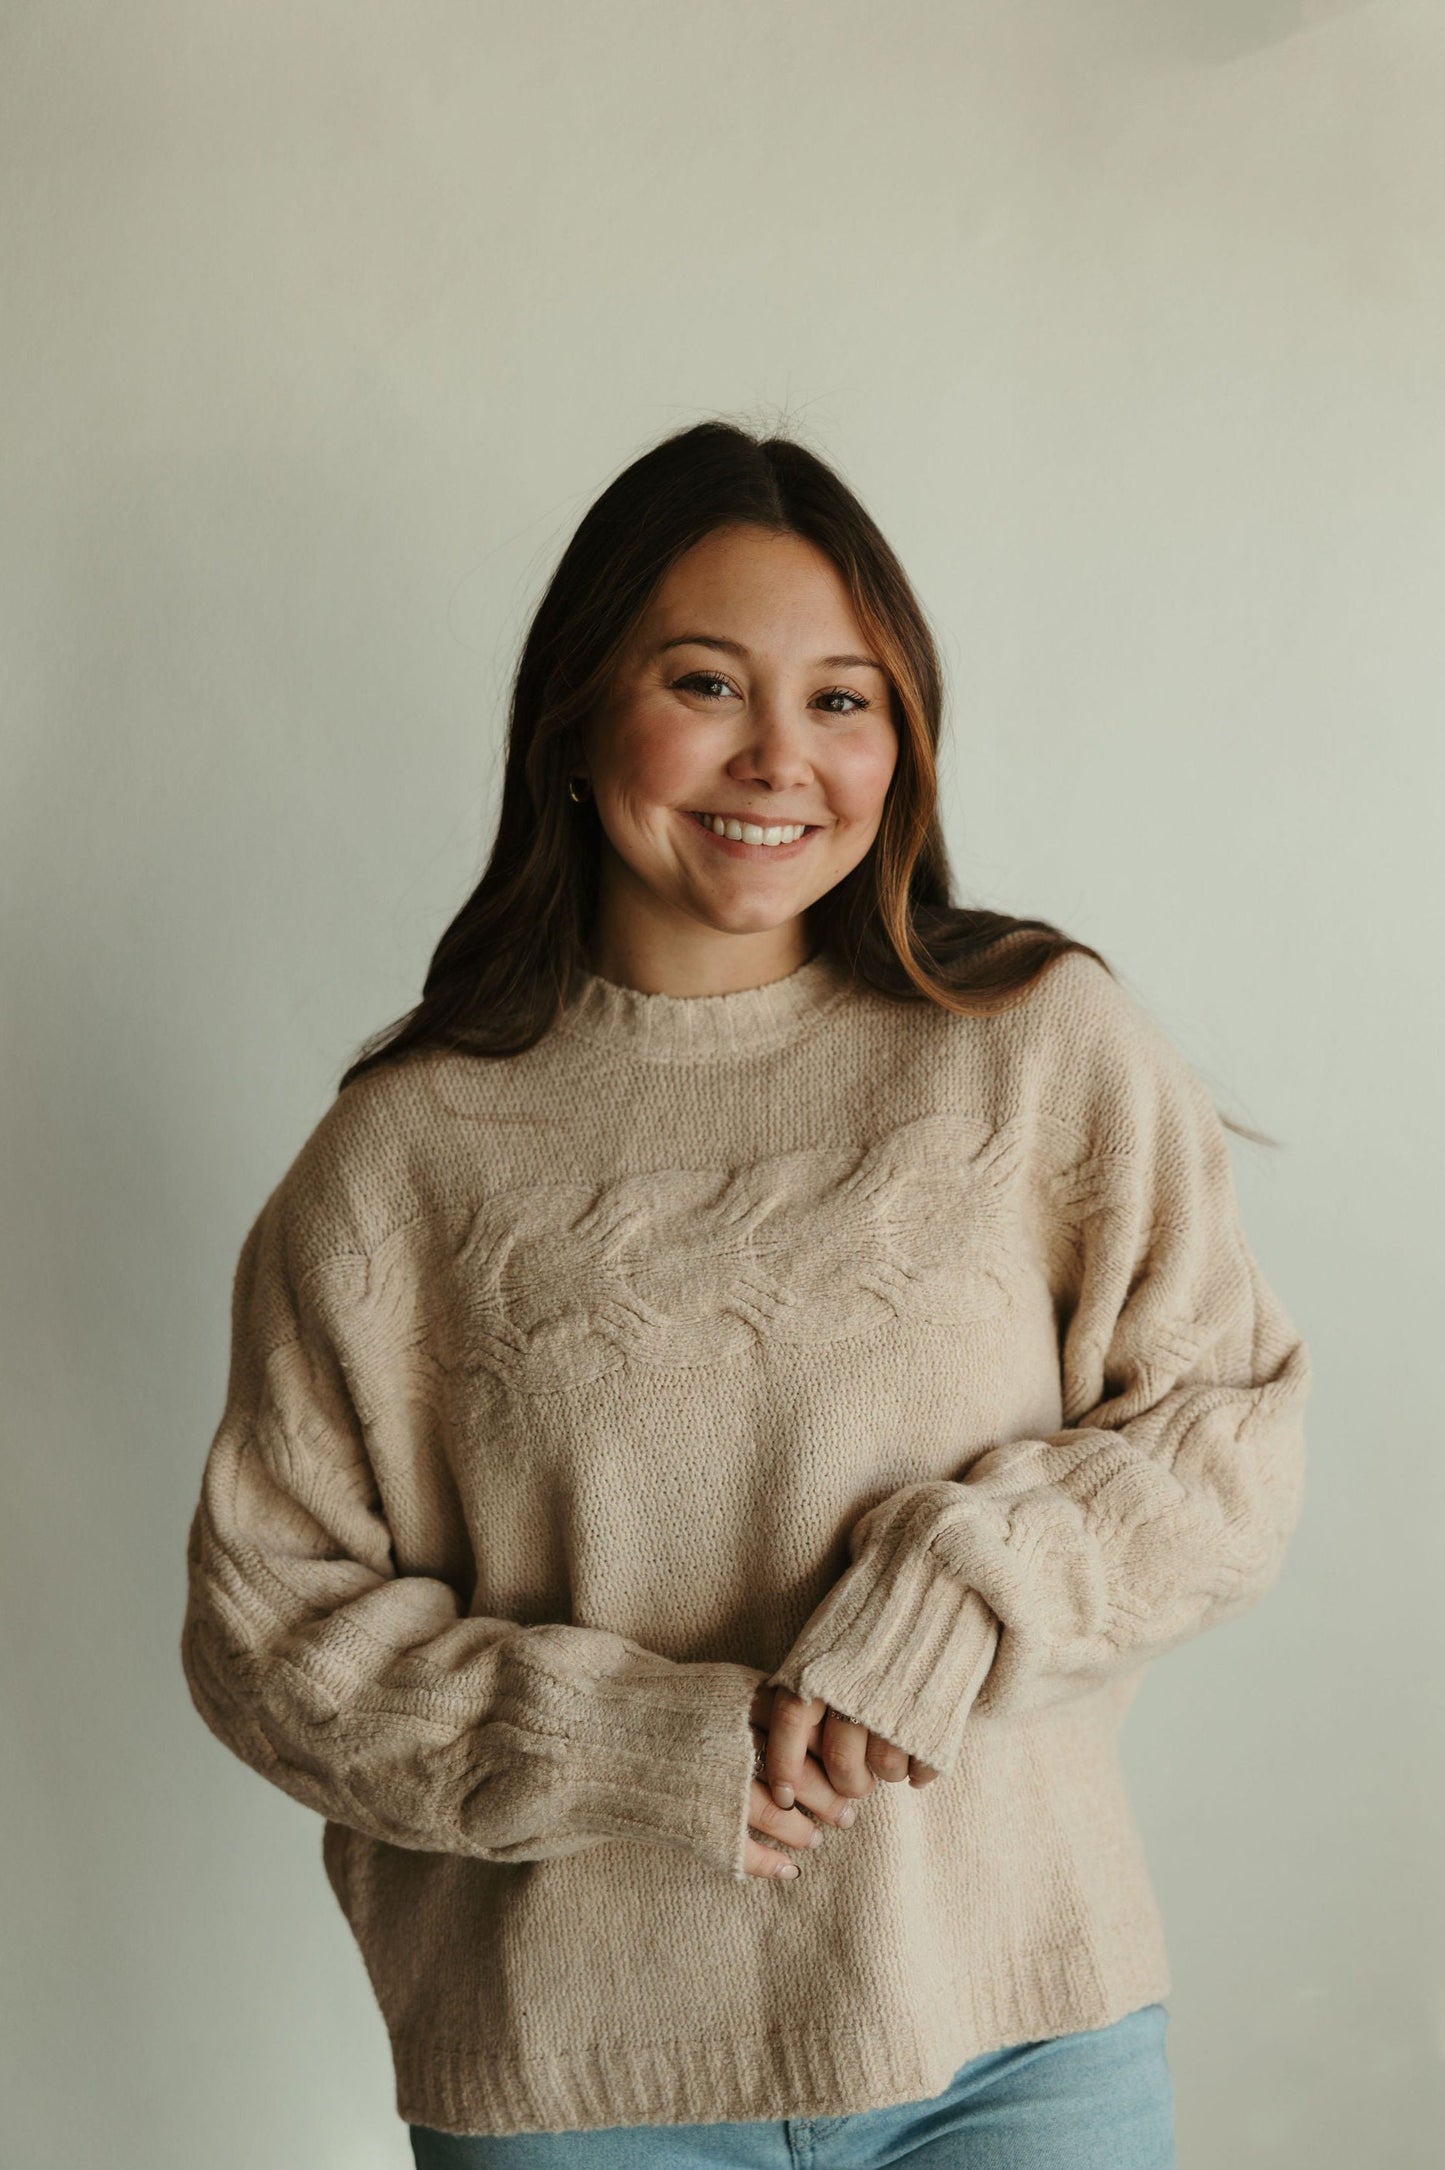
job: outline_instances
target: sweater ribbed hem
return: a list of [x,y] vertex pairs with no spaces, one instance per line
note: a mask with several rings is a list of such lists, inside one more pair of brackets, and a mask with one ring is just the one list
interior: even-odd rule
[[972,1707],[993,1662],[1000,1635],[999,1620],[978,1593],[951,1574],[930,1551],[909,1550],[910,1526],[905,1520],[882,1544],[865,1549],[812,1615],[769,1680],[807,1699],[817,1698],[947,1776],[955,1767]]
[[[405,2122],[460,2136],[603,2129],[616,2126],[843,2117],[929,2098],[943,2091],[962,2064],[1001,2047],[1109,2025],[1144,2005],[1165,1999],[1173,1985],[1161,1943],[1104,1986],[1086,1945],[1078,1944],[1016,1956],[1004,1981],[960,1988],[963,2017],[950,2027],[940,2020],[934,2041],[905,2043],[850,2030],[845,2039],[800,2024],[796,2014],[782,2015],[771,2030],[752,2037],[720,2034],[706,2040],[598,2045],[525,2065],[512,2058],[490,2062],[479,2044],[393,2043],[397,2112]],[[707,2120],[697,2119],[700,2102],[711,2105]]]

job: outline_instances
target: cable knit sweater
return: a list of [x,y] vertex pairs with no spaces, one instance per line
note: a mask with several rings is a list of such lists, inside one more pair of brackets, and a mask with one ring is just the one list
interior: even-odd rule
[[[230,1380],[191,1526],[182,1662],[205,1723],[243,1762],[325,1819],[320,1852],[387,2025],[401,2118],[462,2134],[849,2114],[938,2093],[961,2063],[996,2046],[1105,2025],[1171,1988],[1160,1920],[1118,1761],[1119,1727],[1147,1662],[1252,1604],[1275,1580],[1302,1502],[1308,1350],[1258,1271],[1239,1222],[1226,1136],[1202,1084],[1161,1030],[1092,957],[1066,954],[1012,1012],[967,1019],[858,988],[823,950],[780,981],[713,998],[646,994],[593,975],[543,1042],[510,1060],[429,1056],[363,1076],[328,1107],[245,1236],[234,1283]],[[880,1783],[788,1882],[744,1876],[755,1685],[766,1679],[821,1698],[941,1771],[927,1788]]]

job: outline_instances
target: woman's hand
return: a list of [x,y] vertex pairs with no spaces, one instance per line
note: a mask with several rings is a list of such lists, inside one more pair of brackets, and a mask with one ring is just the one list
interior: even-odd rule
[[822,1699],[805,1700],[784,1689],[758,1683],[750,1713],[752,1723],[766,1732],[765,1775],[773,1799],[781,1811],[791,1811],[814,1756],[834,1791],[849,1800],[867,1796],[878,1777],[889,1783],[906,1779],[917,1789],[939,1776],[937,1770],[831,1708]]
[[[795,1797],[786,1808],[779,1805],[765,1782],[755,1776],[750,1786],[749,1833],[745,1842],[744,1869],[749,1876],[791,1878],[799,1874],[799,1864],[774,1847],[751,1835],[754,1829],[797,1851],[806,1852],[823,1840],[823,1823],[842,1827],[853,1820],[855,1805],[832,1785],[820,1762],[805,1752],[793,1790]],[[767,1745],[767,1733],[753,1722],[754,1746],[761,1752]]]

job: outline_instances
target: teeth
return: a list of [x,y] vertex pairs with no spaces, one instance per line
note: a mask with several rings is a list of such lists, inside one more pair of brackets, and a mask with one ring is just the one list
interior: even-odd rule
[[792,824],[766,827],[706,813],[697,813],[695,818],[721,836],[756,844],[773,845],[793,841],[802,836],[806,830],[807,824]]

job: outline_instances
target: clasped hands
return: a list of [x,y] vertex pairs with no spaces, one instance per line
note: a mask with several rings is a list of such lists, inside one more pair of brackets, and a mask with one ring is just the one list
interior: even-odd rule
[[759,1682],[750,1709],[750,1721],[763,1762],[764,1777],[753,1779],[744,1866],[747,1874],[788,1878],[799,1874],[798,1864],[776,1847],[751,1836],[753,1829],[803,1852],[822,1841],[821,1825],[847,1826],[856,1812],[856,1801],[869,1793],[878,1779],[923,1787],[939,1774],[937,1770],[828,1706],[822,1699],[804,1700],[786,1689]]

